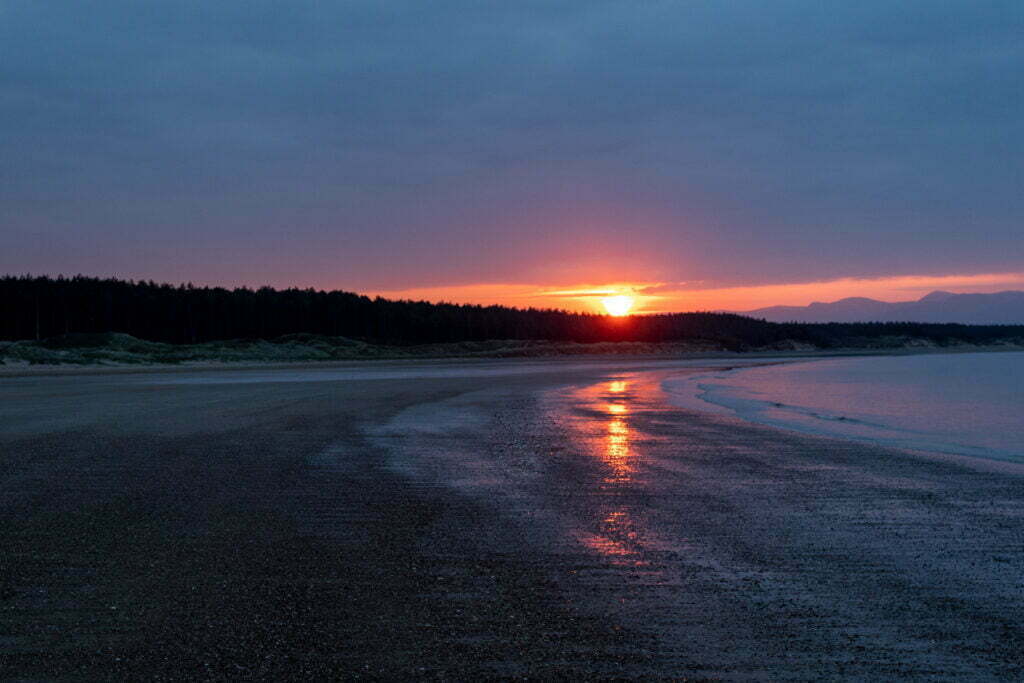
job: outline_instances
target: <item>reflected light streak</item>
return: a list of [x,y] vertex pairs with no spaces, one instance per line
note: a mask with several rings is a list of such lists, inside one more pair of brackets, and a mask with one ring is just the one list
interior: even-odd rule
[[619,482],[624,481],[629,481],[629,476],[633,471],[630,461],[630,453],[628,443],[628,430],[619,423],[614,422],[609,425],[609,433],[606,440],[605,462],[612,468],[612,477],[606,480]]
[[[606,403],[605,409],[610,418],[606,423],[606,430],[604,460],[612,468],[612,475],[607,481],[629,481],[631,475],[634,471],[630,446],[630,431],[626,418],[628,414],[628,407],[623,403]],[[612,385],[619,384],[620,393],[625,390],[625,382],[611,382],[606,388],[610,393],[614,392]]]
[[[631,546],[636,544],[639,535],[635,528],[635,524],[627,511],[623,509],[611,512],[600,522],[600,534],[586,534],[581,539],[585,545],[603,556],[615,558],[620,560],[638,553]],[[635,562],[630,564],[639,565],[644,563]]]
[[584,388],[575,394],[582,405],[590,416],[580,425],[591,446],[590,454],[606,467],[601,487],[602,508],[590,531],[577,531],[577,538],[587,547],[618,565],[639,566],[648,564],[640,558],[642,530],[637,519],[631,512],[625,498],[617,497],[616,492],[626,493],[628,487],[635,483],[637,455],[633,447],[634,434],[630,424],[629,382],[625,380],[613,380]]

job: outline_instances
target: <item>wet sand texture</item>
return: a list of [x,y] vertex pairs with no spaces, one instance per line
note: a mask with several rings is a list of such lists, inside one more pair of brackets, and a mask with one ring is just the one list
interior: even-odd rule
[[658,388],[665,366],[571,367],[550,363],[544,372],[494,375],[316,381],[215,381],[188,383],[203,373],[7,378],[0,391],[0,679],[340,678],[605,677],[758,679],[1019,679],[1023,672],[1024,480],[1013,468],[997,471],[841,441],[806,437],[671,407]]

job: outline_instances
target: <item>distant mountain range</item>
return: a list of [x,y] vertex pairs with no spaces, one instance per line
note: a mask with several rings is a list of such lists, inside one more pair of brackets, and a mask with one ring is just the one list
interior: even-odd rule
[[740,314],[775,322],[795,322],[808,323],[831,322],[903,322],[989,324],[1024,324],[1024,291],[1009,291],[987,294],[958,294],[942,291],[935,291],[915,301],[897,302],[886,302],[860,297],[853,297],[831,302],[816,302],[806,306],[777,306],[742,312]]

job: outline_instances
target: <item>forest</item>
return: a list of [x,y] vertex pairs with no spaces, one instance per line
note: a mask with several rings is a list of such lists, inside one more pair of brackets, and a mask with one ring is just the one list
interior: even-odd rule
[[350,292],[298,289],[201,287],[82,276],[7,276],[0,277],[0,340],[45,340],[83,333],[119,332],[143,340],[173,344],[194,344],[222,340],[273,340],[298,333],[346,338],[370,344],[405,346],[498,340],[528,340],[583,343],[610,342],[706,342],[725,350],[742,351],[790,343],[825,349],[885,346],[884,340],[915,340],[939,346],[971,344],[1018,344],[1024,342],[1024,325],[1002,326],[906,323],[779,324],[728,313],[700,312],[628,316],[623,318],[546,309],[527,309],[371,298]]

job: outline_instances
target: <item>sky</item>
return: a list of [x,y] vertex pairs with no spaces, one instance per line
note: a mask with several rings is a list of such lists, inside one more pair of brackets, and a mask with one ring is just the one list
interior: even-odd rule
[[1024,288],[1024,90],[1024,3],[975,0],[575,1],[524,0],[295,1],[0,0],[0,273],[82,274],[198,284],[334,288],[392,296],[591,310],[606,292],[632,292],[643,311],[735,309],[861,296],[904,301],[937,289],[966,292]]

